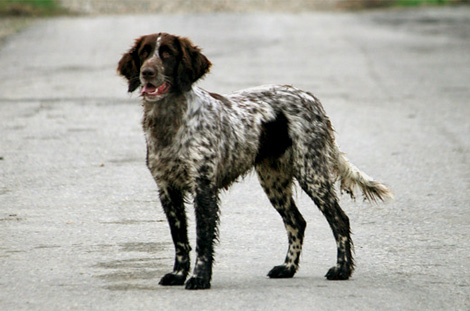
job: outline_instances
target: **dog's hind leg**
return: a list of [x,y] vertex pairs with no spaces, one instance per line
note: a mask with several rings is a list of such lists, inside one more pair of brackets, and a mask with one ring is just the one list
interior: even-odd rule
[[191,248],[188,241],[187,230],[187,223],[184,204],[183,195],[180,190],[170,189],[160,187],[160,199],[164,210],[168,220],[175,249],[175,260],[173,272],[167,274],[161,279],[159,284],[164,285],[183,285],[190,269],[190,260],[189,255]]
[[271,278],[289,278],[294,276],[299,266],[299,262],[306,223],[296,206],[292,197],[292,188],[293,176],[289,165],[284,165],[280,160],[272,159],[266,159],[256,164],[256,171],[261,184],[270,201],[282,217],[288,236],[289,247],[284,264],[275,267],[267,274]]
[[316,170],[306,170],[298,179],[299,183],[302,188],[316,204],[326,218],[333,232],[337,245],[337,264],[328,271],[325,277],[330,280],[347,280],[351,275],[354,269],[354,263],[352,255],[353,244],[350,235],[350,228],[349,219],[340,206],[332,182],[328,180],[328,174],[321,174],[321,169],[319,168]]

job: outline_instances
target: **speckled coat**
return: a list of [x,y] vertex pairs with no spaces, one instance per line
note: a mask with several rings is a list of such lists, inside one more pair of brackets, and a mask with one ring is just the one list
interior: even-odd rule
[[[334,132],[319,100],[309,93],[287,85],[267,85],[223,95],[212,93],[192,85],[209,70],[210,62],[188,39],[161,33],[139,38],[132,49],[119,62],[118,72],[128,79],[130,92],[142,85],[144,114],[143,127],[147,143],[147,165],[159,188],[160,198],[170,226],[176,254],[173,272],[166,274],[159,283],[163,285],[185,285],[189,289],[210,288],[215,242],[217,238],[218,210],[218,194],[254,168],[261,184],[270,201],[282,217],[288,234],[289,246],[284,263],[273,268],[267,275],[272,278],[291,278],[298,268],[306,223],[295,205],[292,195],[293,180],[308,194],[325,216],[330,225],[337,243],[337,264],[326,273],[328,280],[348,279],[354,270],[349,220],[338,204],[334,183],[339,180],[342,189],[352,195],[358,186],[369,200],[391,198],[391,192],[384,186],[361,172],[346,159],[335,143]],[[190,198],[194,200],[197,233],[196,264],[192,277],[186,281],[190,266],[186,219],[184,201]]]

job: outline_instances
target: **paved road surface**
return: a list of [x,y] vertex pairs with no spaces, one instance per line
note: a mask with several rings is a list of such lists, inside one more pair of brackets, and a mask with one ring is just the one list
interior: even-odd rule
[[[469,189],[470,113],[470,7],[459,8],[383,11],[354,14],[326,13],[290,15],[238,14],[61,18],[42,21],[0,45],[0,310],[424,310],[470,310],[470,193]],[[293,280],[272,280],[265,277],[271,267],[282,262],[286,249],[286,238],[281,219],[269,205],[253,175],[222,196],[221,241],[217,249],[217,258],[211,290],[194,292],[158,286],[158,279],[171,268],[173,251],[167,226],[157,199],[157,191],[144,163],[145,148],[140,126],[141,108],[137,96],[127,96],[125,82],[115,75],[116,63],[135,37],[162,30],[191,37],[214,63],[212,73],[199,85],[213,91],[224,92],[265,83],[286,83],[310,90],[320,97],[337,130],[339,143],[350,159],[367,173],[392,186],[397,200],[389,205],[374,206],[342,196],[342,205],[351,218],[356,249],[357,271],[349,282],[329,282],[322,277],[335,260],[335,243],[324,218],[303,193],[297,191],[298,204],[308,223],[300,270]],[[194,241],[194,221],[190,206],[191,237]]]

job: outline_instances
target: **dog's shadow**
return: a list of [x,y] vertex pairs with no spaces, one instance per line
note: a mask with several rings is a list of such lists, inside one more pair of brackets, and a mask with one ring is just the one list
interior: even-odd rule
[[159,279],[169,268],[166,263],[171,262],[171,256],[162,257],[158,254],[170,254],[167,250],[171,247],[170,243],[152,243],[137,242],[133,243],[123,243],[119,245],[121,252],[141,254],[145,252],[146,256],[135,257],[127,259],[100,262],[92,267],[99,271],[94,277],[103,281],[104,285],[103,287],[109,290],[157,290],[163,288],[157,284]]

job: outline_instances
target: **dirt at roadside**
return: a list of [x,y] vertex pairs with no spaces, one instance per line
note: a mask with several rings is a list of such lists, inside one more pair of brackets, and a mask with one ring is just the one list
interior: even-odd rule
[[[229,0],[126,0],[62,0],[62,5],[76,13],[97,15],[102,14],[139,14],[146,13],[153,14],[158,13],[162,14],[175,13],[235,12],[258,12],[262,11],[269,12],[297,12],[321,10],[332,10],[344,7],[345,2],[359,2],[364,0],[261,0],[239,0],[237,1]],[[365,0],[370,2],[375,0]],[[379,0],[383,2],[388,0]]]
[[5,17],[1,17],[0,20],[0,42],[1,44],[3,40],[9,36],[14,34],[21,30],[30,25],[34,22],[34,18],[25,18]]
[[[73,14],[95,15],[134,14],[166,14],[189,13],[228,12],[238,12],[242,13],[251,12],[272,12],[295,13],[313,11],[353,9],[367,6],[372,7],[385,4],[394,0],[239,0],[235,1],[231,0],[59,0],[62,6]],[[0,42],[9,36],[23,29],[34,21],[34,18],[26,17],[4,17],[0,19]]]

